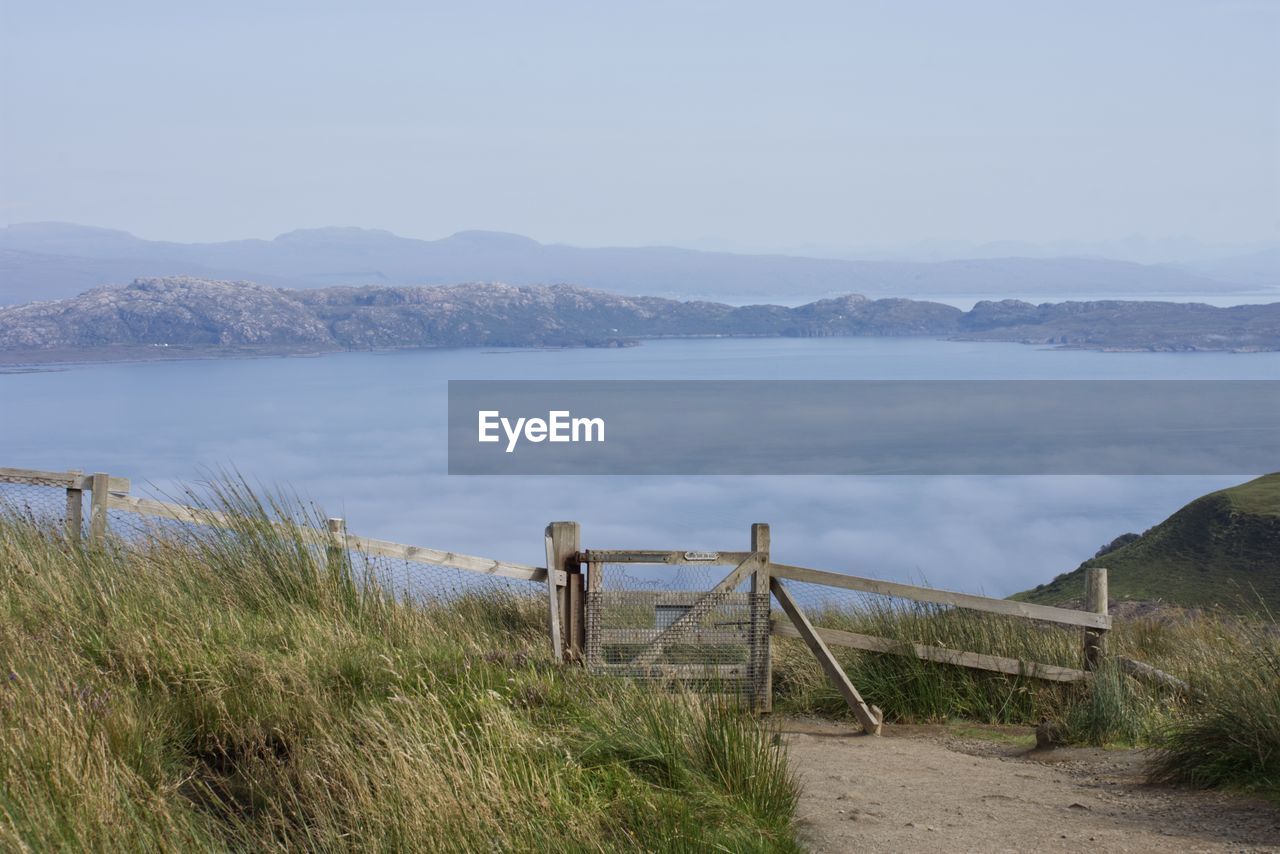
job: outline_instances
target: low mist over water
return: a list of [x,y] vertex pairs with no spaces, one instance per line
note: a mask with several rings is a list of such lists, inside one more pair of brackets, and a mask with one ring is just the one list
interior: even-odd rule
[[541,564],[544,523],[563,518],[582,522],[584,547],[746,549],[750,522],[770,521],[777,560],[1003,595],[1034,585],[1073,567],[1120,533],[1145,530],[1194,497],[1261,472],[1217,477],[453,477],[445,475],[446,381],[456,379],[1268,379],[1280,376],[1280,355],[1117,353],[1042,350],[1021,345],[905,339],[662,340],[627,349],[409,351],[292,358],[115,364],[0,375],[0,462],[6,465],[109,472],[134,478],[135,492],[174,493],[180,485],[232,467],[256,484],[288,486],[346,520],[353,533],[525,562]]

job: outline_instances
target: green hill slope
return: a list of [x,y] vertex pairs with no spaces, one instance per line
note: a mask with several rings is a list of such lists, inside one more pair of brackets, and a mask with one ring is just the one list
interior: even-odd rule
[[1080,568],[1010,598],[1045,604],[1059,604],[1082,598],[1084,568],[1094,566],[1107,566],[1111,598],[1118,600],[1158,600],[1187,607],[1217,605],[1233,608],[1264,602],[1274,613],[1280,613],[1280,472],[1198,498],[1130,543],[1082,564]]

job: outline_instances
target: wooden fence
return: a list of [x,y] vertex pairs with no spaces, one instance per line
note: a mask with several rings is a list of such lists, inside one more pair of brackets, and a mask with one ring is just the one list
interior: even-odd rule
[[[690,606],[687,620],[695,617],[699,601],[712,603],[750,578],[751,591],[769,591],[787,619],[771,618],[770,636],[802,639],[867,732],[879,733],[883,717],[881,710],[866,703],[830,649],[837,645],[871,652],[912,657],[943,664],[1057,682],[1081,682],[1090,678],[1105,656],[1105,633],[1112,627],[1107,604],[1107,571],[1102,568],[1086,570],[1086,610],[1075,610],[980,596],[777,563],[771,560],[769,525],[752,525],[751,551],[695,552],[676,550],[572,550],[568,544],[580,541],[580,527],[575,523],[553,523],[552,529],[563,531],[564,549],[548,554],[549,566],[564,567],[572,585],[586,565],[588,589],[598,589],[602,568],[609,563],[639,563],[659,565],[726,564],[734,569]],[[815,626],[787,585],[791,581],[1074,627],[1083,628],[1082,669],[917,643]],[[772,652],[767,645],[752,658],[764,670],[755,676],[755,708],[769,712],[772,700]],[[663,640],[676,626],[658,632],[628,664],[639,667],[651,662]],[[570,598],[560,604],[569,609],[566,625],[586,625],[586,601]],[[568,645],[565,655],[574,659],[582,654],[582,646]]]
[[[767,624],[762,649],[752,640],[752,703],[758,711],[770,711],[772,699],[771,637],[798,638],[806,644],[868,733],[879,733],[883,712],[865,702],[831,651],[834,645],[951,665],[1056,682],[1080,682],[1089,679],[1105,657],[1105,637],[1112,624],[1107,611],[1107,570],[1087,569],[1085,610],[1074,610],[986,597],[777,563],[771,560],[769,525],[752,525],[750,550],[719,552],[668,550],[583,550],[578,522],[553,522],[544,530],[545,568],[352,535],[342,519],[330,518],[324,532],[301,527],[300,534],[314,544],[345,556],[350,551],[546,585],[548,625],[552,650],[557,660],[583,662],[587,648],[588,600],[598,591],[605,564],[724,565],[733,567],[716,585],[690,600],[684,613],[670,624],[644,632],[643,645],[628,666],[651,669],[674,635],[693,626],[698,617],[748,581],[752,594],[764,596]],[[814,625],[787,585],[790,581],[1083,628],[1082,669],[910,642]],[[90,491],[89,534],[91,542],[102,542],[108,535],[109,510],[203,526],[229,527],[232,521],[219,511],[132,496],[130,480],[101,473],[61,472],[0,468],[0,482],[65,489],[65,520],[69,537],[79,541],[84,527],[84,491]],[[1144,679],[1151,668],[1136,662],[1123,663],[1125,671]],[[788,621],[767,615],[770,598],[779,604]],[[715,633],[695,631],[693,638],[714,637]],[[1161,680],[1174,678],[1155,671]]]
[[90,535],[97,539],[105,536],[107,529],[107,510],[106,497],[112,492],[119,494],[127,493],[131,487],[129,479],[100,474],[86,475],[81,471],[54,472],[14,468],[0,468],[0,483],[13,483],[64,489],[66,494],[65,513],[64,517],[68,535],[78,540],[83,532],[83,495],[86,490],[91,490],[94,498],[91,508],[90,521]]
[[[0,482],[66,489],[66,501],[64,519],[69,538],[78,541],[82,535],[84,491],[91,492],[89,536],[92,543],[103,543],[109,532],[109,510],[201,526],[232,527],[232,521],[219,511],[129,495],[131,480],[101,473],[88,475],[78,472],[53,472],[0,467]],[[324,532],[298,526],[297,532],[312,544],[343,555],[350,551],[479,574],[545,584],[553,591],[563,591],[567,583],[566,573],[560,569],[549,574],[546,568],[509,562],[420,546],[358,536],[348,533],[343,518],[328,518]],[[559,626],[552,624],[552,635],[556,634]]]

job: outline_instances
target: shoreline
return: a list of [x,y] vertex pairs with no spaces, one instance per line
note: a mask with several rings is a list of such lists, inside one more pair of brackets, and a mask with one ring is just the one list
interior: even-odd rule
[[[605,346],[585,344],[579,346],[553,345],[545,346],[486,344],[464,345],[408,345],[400,347],[304,349],[280,348],[163,348],[154,346],[68,350],[0,352],[0,374],[41,373],[68,369],[73,367],[105,364],[283,358],[317,358],[344,353],[391,353],[434,350],[487,350],[494,353],[525,352],[533,353],[583,349],[623,349],[641,346],[647,341],[737,339],[788,340],[802,336],[709,333],[693,335],[667,335],[636,338],[624,344]],[[1235,347],[1207,348],[1171,345],[1166,347],[1074,344],[975,337],[948,337],[896,335],[863,335],[859,336],[820,336],[829,338],[894,339],[918,337],[959,343],[1014,344],[1048,350],[1111,353],[1141,353],[1192,354],[1226,353],[1241,355],[1280,352],[1280,347]]]

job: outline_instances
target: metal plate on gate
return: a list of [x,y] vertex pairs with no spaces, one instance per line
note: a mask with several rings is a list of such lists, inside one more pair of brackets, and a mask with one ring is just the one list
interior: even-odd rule
[[692,561],[715,561],[719,559],[719,552],[699,551],[685,551],[684,556],[685,560]]

